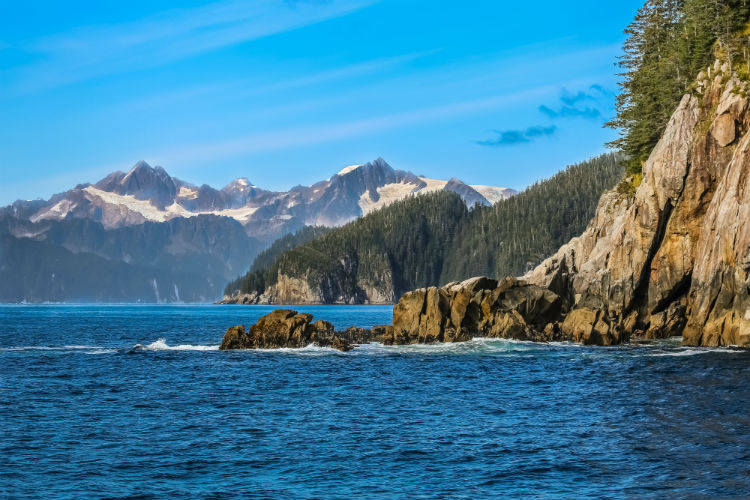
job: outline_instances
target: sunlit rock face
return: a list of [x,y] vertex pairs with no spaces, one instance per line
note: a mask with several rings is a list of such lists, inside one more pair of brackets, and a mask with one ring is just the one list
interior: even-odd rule
[[748,180],[750,173],[750,144],[747,85],[732,74],[729,67],[716,64],[713,81],[699,81],[700,96],[686,95],[674,113],[661,139],[644,165],[642,181],[633,194],[607,193],[601,198],[596,215],[582,235],[572,240],[525,277],[531,282],[547,287],[564,297],[573,311],[563,325],[563,330],[572,333],[588,329],[617,332],[622,339],[632,336],[651,338],[682,335],[684,343],[690,345],[750,345],[750,191]]

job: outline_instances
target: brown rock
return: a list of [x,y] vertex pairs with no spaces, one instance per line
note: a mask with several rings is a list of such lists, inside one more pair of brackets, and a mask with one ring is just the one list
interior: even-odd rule
[[220,349],[235,349],[242,348],[246,349],[261,348],[298,348],[314,343],[325,346],[330,345],[333,340],[333,327],[331,323],[321,320],[311,323],[312,315],[285,309],[278,309],[260,318],[256,324],[250,326],[246,334],[243,326],[230,327],[225,334]]
[[724,113],[715,119],[711,128],[711,134],[721,147],[725,147],[734,141],[736,137],[736,123],[734,117],[729,113]]
[[248,348],[248,338],[243,325],[238,325],[229,328],[223,338],[220,348],[221,350],[236,349],[241,349]]
[[343,352],[347,352],[351,350],[352,346],[350,343],[338,336],[334,336],[331,345],[332,348]]
[[[626,341],[631,334],[652,337],[682,334],[684,343],[692,345],[750,345],[750,167],[750,145],[747,86],[734,75],[707,81],[702,103],[690,95],[685,95],[643,168],[643,180],[632,195],[612,191],[602,195],[594,217],[583,234],[573,239],[524,278],[531,283],[550,288],[563,298],[562,313],[569,311],[562,325],[563,333],[586,343],[608,344]],[[710,135],[703,132],[702,123],[709,123]]]
[[424,312],[420,317],[418,343],[429,343],[439,341],[443,341],[443,335],[447,320],[447,316],[450,310],[450,297],[446,291],[435,287],[431,287],[427,289],[424,307]]
[[395,331],[399,333],[407,332],[413,334],[416,339],[419,329],[419,325],[424,308],[426,293],[426,289],[420,289],[414,291],[408,292],[401,297],[393,309],[393,326]]

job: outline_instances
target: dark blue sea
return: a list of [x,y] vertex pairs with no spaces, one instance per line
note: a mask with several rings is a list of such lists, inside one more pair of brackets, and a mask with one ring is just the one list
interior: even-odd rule
[[[0,497],[7,499],[353,499],[747,499],[750,495],[750,350],[682,348],[676,338],[652,344],[607,348],[480,339],[461,344],[395,347],[372,344],[344,353],[312,346],[299,350],[221,352],[217,347],[227,326],[251,323],[273,308],[258,306],[0,306]],[[390,306],[307,306],[299,308],[342,328],[354,324],[364,327],[391,322]]]

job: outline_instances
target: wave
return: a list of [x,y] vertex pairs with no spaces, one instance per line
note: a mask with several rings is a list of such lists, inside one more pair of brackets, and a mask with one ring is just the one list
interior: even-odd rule
[[388,345],[377,343],[364,344],[353,350],[352,353],[367,354],[399,354],[403,353],[424,354],[485,354],[498,353],[507,356],[521,356],[550,350],[570,347],[578,349],[582,345],[565,342],[556,342],[544,343],[528,341],[482,337],[476,337],[468,341],[462,342],[450,342],[427,344]]
[[738,354],[746,353],[747,349],[735,349],[723,347],[719,348],[686,347],[678,350],[667,352],[662,352],[645,355],[652,357],[669,356],[688,356],[711,353],[725,353]]
[[117,352],[118,349],[99,346],[83,345],[64,345],[60,346],[20,346],[0,348],[0,352],[34,352],[38,351],[43,352],[76,352],[86,354],[104,354]]
[[298,348],[272,348],[252,349],[242,350],[244,351],[248,351],[272,353],[285,353],[290,354],[313,355],[347,354],[331,347],[323,347],[312,343],[304,347]]
[[131,352],[136,351],[213,351],[219,349],[219,345],[200,345],[184,344],[172,346],[168,345],[165,338],[159,338],[159,339],[147,345],[137,344],[131,348]]

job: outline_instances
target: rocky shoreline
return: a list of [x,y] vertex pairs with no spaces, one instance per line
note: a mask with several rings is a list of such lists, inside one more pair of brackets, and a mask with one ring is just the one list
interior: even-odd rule
[[475,277],[459,283],[451,283],[440,288],[432,287],[406,293],[394,307],[393,325],[381,325],[368,329],[353,326],[343,331],[335,331],[331,323],[323,320],[313,321],[312,315],[287,309],[277,309],[261,318],[246,331],[242,324],[228,329],[220,346],[221,350],[264,348],[298,348],[313,344],[349,352],[357,344],[376,342],[391,345],[422,344],[440,342],[461,342],[470,340],[475,336],[537,341],[574,341],[586,344],[607,345],[621,342],[619,337],[600,335],[597,330],[576,327],[571,329],[557,321],[566,306],[561,297],[550,290],[513,278],[507,278],[501,282],[485,277]]
[[[484,277],[406,292],[394,306],[393,324],[359,336],[393,344],[467,341],[474,335],[522,340],[545,341],[565,340],[594,345],[613,345],[634,340],[681,336],[685,346],[750,346],[750,112],[750,85],[736,76],[728,63],[717,62],[698,76],[695,93],[684,96],[644,166],[642,178],[631,177],[601,197],[595,215],[582,235],[576,237],[522,278],[506,278],[500,282]],[[354,342],[351,335],[337,332],[329,324],[315,337],[327,342]],[[249,344],[275,347],[303,341],[290,332],[289,340],[254,340]]]

